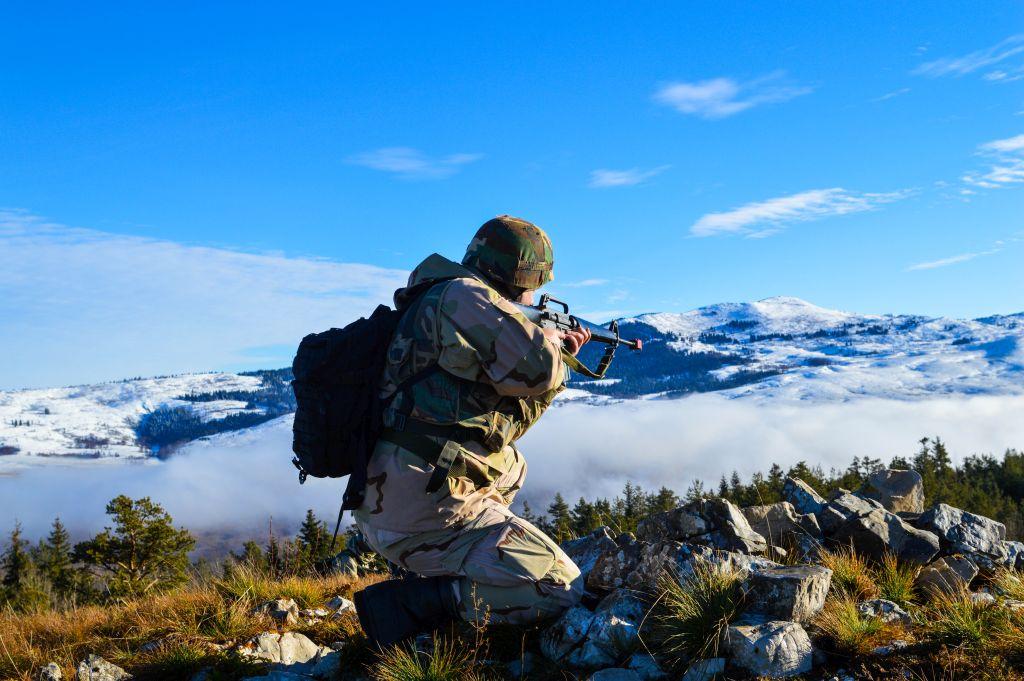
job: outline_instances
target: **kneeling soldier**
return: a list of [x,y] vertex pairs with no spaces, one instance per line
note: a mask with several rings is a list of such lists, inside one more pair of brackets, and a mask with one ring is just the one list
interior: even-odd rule
[[396,291],[395,301],[404,305],[410,289],[422,291],[405,311],[389,348],[380,394],[391,401],[385,413],[385,430],[368,465],[366,498],[354,517],[367,543],[391,562],[419,577],[378,583],[354,595],[359,617],[370,640],[385,646],[456,619],[473,620],[487,612],[491,623],[528,623],[558,614],[579,601],[583,588],[578,567],[550,538],[508,508],[523,483],[527,465],[514,443],[538,419],[564,387],[566,372],[561,353],[575,354],[590,337],[586,330],[567,334],[541,328],[527,320],[510,302],[532,303],[533,291],[552,279],[553,254],[549,237],[534,224],[505,215],[484,223],[471,241],[461,265],[434,253],[411,273],[407,288]]

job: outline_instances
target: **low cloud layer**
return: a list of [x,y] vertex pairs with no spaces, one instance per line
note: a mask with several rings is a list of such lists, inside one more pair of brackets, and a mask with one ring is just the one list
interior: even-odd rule
[[[828,467],[845,467],[854,456],[889,457],[914,453],[920,436],[943,436],[957,460],[970,453],[1001,453],[1006,447],[1024,447],[1024,398],[976,397],[913,402],[873,400],[819,405],[762,404],[707,394],[674,401],[633,401],[603,406],[568,404],[553,408],[520,444],[530,466],[523,498],[542,508],[557,490],[569,498],[615,495],[627,479],[651,489],[666,485],[682,493],[695,478],[712,484],[735,469],[745,476],[779,462],[784,468],[800,460]],[[110,464],[50,465],[26,468],[0,476],[0,498],[4,499],[0,532],[20,520],[29,536],[39,536],[59,514],[78,536],[98,530],[106,521],[102,508],[111,497],[123,493],[136,497],[148,495],[165,505],[178,522],[200,532],[233,527],[263,531],[272,515],[276,525],[294,525],[311,506],[324,518],[334,517],[343,487],[342,481],[311,479],[300,487],[290,460],[290,420],[286,417],[243,434],[220,436],[190,446],[166,462],[143,464]]]
[[0,211],[0,346],[0,389],[84,383],[136,375],[153,375],[237,366],[282,366],[288,363],[299,340],[311,330],[342,324],[367,313],[379,302],[389,302],[393,290],[404,283],[406,272],[355,263],[242,252],[62,226],[22,211]]

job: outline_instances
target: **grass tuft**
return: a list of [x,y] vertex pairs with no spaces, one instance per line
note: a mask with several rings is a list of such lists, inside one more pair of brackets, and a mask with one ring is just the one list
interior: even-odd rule
[[879,618],[862,615],[857,608],[857,602],[848,596],[828,599],[825,606],[815,619],[815,623],[826,638],[838,653],[854,657],[866,655],[876,648],[887,644],[900,637],[902,630],[899,625],[886,623]]
[[654,635],[667,664],[682,669],[689,660],[717,656],[720,643],[728,627],[740,612],[742,601],[742,575],[728,567],[698,561],[691,575],[680,581],[666,575],[661,584],[662,593],[652,615],[654,622]]
[[915,588],[915,582],[920,571],[919,566],[899,561],[893,553],[886,553],[875,571],[875,579],[879,592],[880,597],[894,602],[902,607],[907,607],[916,601],[917,596]]
[[1005,640],[1013,625],[1011,618],[1005,609],[973,602],[967,592],[964,590],[953,594],[935,593],[924,611],[923,623],[925,636],[930,640],[936,643],[973,648],[987,647],[995,640]]
[[858,601],[878,597],[879,589],[875,582],[870,568],[865,559],[854,551],[852,547],[843,546],[835,549],[828,549],[822,548],[819,553],[819,560],[822,565],[832,570],[831,589],[839,596],[845,596],[854,601]]
[[377,681],[475,681],[484,679],[474,668],[476,660],[471,650],[455,641],[434,637],[431,651],[420,650],[413,644],[401,646],[393,646],[381,652],[378,660],[372,667],[371,676]]
[[994,576],[992,584],[994,589],[999,595],[1009,599],[1024,601],[1024,579],[1019,571],[1007,568],[999,568]]

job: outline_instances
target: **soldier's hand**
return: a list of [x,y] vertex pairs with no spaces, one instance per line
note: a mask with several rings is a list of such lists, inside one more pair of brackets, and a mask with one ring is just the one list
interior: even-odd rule
[[563,343],[570,354],[575,356],[583,345],[590,341],[592,335],[589,329],[581,328],[576,330],[565,333],[563,337]]

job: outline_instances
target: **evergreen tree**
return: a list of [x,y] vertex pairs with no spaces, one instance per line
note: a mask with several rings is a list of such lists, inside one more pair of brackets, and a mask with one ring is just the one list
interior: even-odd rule
[[570,512],[572,531],[578,536],[582,536],[591,532],[601,525],[601,521],[596,512],[594,505],[588,502],[581,497]]
[[28,550],[28,542],[22,538],[21,524],[17,521],[10,535],[7,549],[0,558],[0,566],[3,570],[3,576],[2,583],[5,600],[15,601],[23,589],[32,563]]
[[151,501],[148,497],[136,500],[120,495],[107,504],[106,511],[113,521],[113,528],[109,527],[92,539],[76,545],[75,558],[96,568],[101,576],[105,578],[108,594],[117,597],[132,596],[168,589],[187,580],[188,554],[195,546],[195,540],[187,530],[174,528],[171,516],[158,504]]
[[572,537],[572,518],[569,507],[560,493],[556,493],[554,500],[548,507],[547,512],[550,518],[550,522],[555,541],[559,543]]
[[650,495],[647,505],[646,514],[648,515],[671,510],[679,506],[681,502],[678,496],[669,488],[662,486],[657,493]]
[[325,522],[318,519],[312,509],[308,509],[298,535],[297,541],[300,554],[300,561],[304,567],[314,564],[318,561],[327,557],[330,549],[330,533]]
[[267,568],[267,558],[261,546],[256,541],[250,540],[244,543],[241,554],[233,554],[233,558],[237,563],[265,572]]
[[69,534],[58,516],[54,521],[49,535],[40,542],[38,553],[38,563],[40,571],[52,584],[55,594],[63,598],[68,598],[74,595],[83,585],[79,573],[73,568],[72,553],[72,547]]

